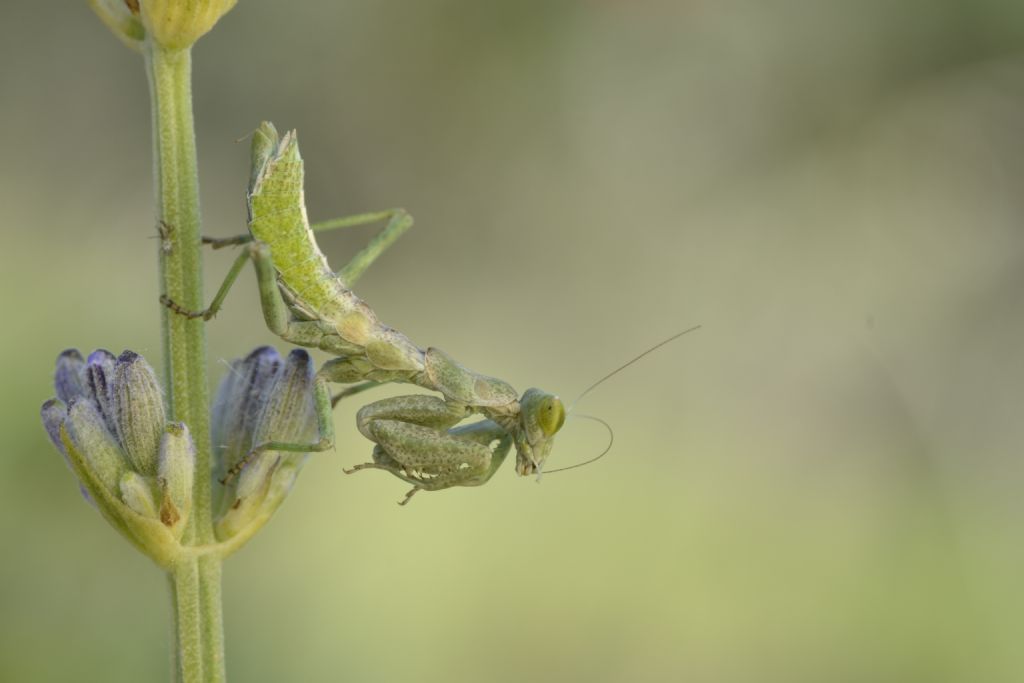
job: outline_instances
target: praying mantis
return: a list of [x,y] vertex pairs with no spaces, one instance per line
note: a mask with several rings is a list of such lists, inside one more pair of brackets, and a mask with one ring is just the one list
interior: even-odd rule
[[[209,320],[220,310],[227,293],[248,261],[254,263],[263,315],[269,330],[289,343],[323,350],[335,356],[317,371],[314,381],[314,402],[319,439],[312,443],[272,441],[257,444],[241,460],[230,467],[225,480],[238,474],[260,451],[317,452],[334,448],[331,383],[354,384],[345,394],[382,382],[410,383],[440,394],[398,396],[370,403],[357,412],[358,431],[375,444],[371,462],[354,466],[348,473],[366,469],[384,469],[414,486],[399,503],[404,505],[420,490],[434,491],[457,486],[477,486],[486,483],[505,460],[513,444],[516,449],[516,471],[521,475],[540,473],[567,414],[558,396],[533,387],[520,394],[507,382],[468,370],[438,348],[420,349],[402,333],[382,323],[373,310],[350,289],[370,265],[413,224],[411,215],[400,209],[365,214],[309,225],[303,197],[303,164],[294,130],[280,137],[272,124],[264,121],[252,137],[252,168],[247,196],[249,234],[225,239],[203,239],[214,246],[243,245],[242,249],[207,310],[190,312],[163,295],[160,301],[177,314]],[[385,228],[341,270],[333,272],[316,242],[314,232],[368,224],[386,220]],[[484,419],[464,426],[455,426],[476,414]]]

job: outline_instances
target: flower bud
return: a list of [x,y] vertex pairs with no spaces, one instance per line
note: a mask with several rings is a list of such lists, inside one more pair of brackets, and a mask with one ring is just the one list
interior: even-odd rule
[[68,349],[61,353],[57,360],[54,381],[57,397],[66,404],[77,398],[87,395],[87,391],[84,374],[85,368],[85,362],[77,349]]
[[116,359],[114,355],[105,349],[98,349],[90,354],[86,362],[84,373],[84,379],[88,395],[93,401],[111,434],[117,434],[114,410],[111,401],[110,384],[112,380]]
[[158,515],[157,505],[152,486],[144,477],[133,471],[128,471],[123,474],[119,483],[121,498],[126,505],[139,515],[152,519],[156,519]]
[[162,494],[159,517],[166,527],[174,527],[180,523],[179,530],[183,531],[192,508],[192,492],[195,464],[195,449],[187,426],[180,422],[167,424],[160,447],[158,480]]
[[43,403],[40,416],[48,435],[67,460],[85,497],[111,525],[163,567],[172,567],[182,552],[180,541],[192,506],[191,491],[195,458],[194,448],[184,424],[167,425],[166,434],[162,392],[152,369],[139,355],[127,350],[117,359],[105,350],[94,351],[84,362],[77,350],[63,352],[56,362],[55,385],[59,397]]
[[280,369],[282,361],[277,351],[273,347],[265,346],[256,349],[245,358],[233,361],[228,372],[222,380],[218,389],[212,412],[212,439],[214,454],[216,479],[223,479],[230,468],[248,453],[253,444],[253,433],[270,388]]
[[41,407],[41,416],[44,426],[51,441],[67,460],[68,456],[66,450],[60,436],[60,429],[67,417],[67,408],[63,401],[56,399],[48,399]]
[[[163,403],[160,386],[152,369],[140,355],[126,350],[119,359],[104,349],[95,350],[85,361],[77,350],[70,349],[61,353],[56,362],[54,384],[58,398],[47,401],[41,408],[41,417],[49,437],[80,478],[88,499],[95,503],[97,496],[88,494],[98,480],[115,497],[122,471],[130,468],[145,477],[155,479],[159,446],[165,422]],[[93,478],[83,475],[79,467],[85,467]]]
[[106,426],[93,402],[85,399],[79,399],[71,404],[64,425],[68,438],[77,450],[81,452],[94,476],[110,491],[117,490],[121,476],[130,468],[127,459]]
[[175,49],[187,48],[212,28],[217,21],[234,6],[236,0],[140,0],[142,24],[154,40],[163,47]]
[[[61,435],[61,429],[67,418],[68,412],[64,403],[58,399],[50,399],[41,406],[41,417],[50,440],[62,455],[69,467],[73,467],[66,447]],[[95,506],[95,502],[84,485],[79,481],[79,488],[82,495],[89,504]]]
[[291,352],[273,384],[258,421],[253,437],[256,444],[268,441],[300,442],[311,439],[315,421],[315,411],[313,401],[313,388],[314,370],[312,361],[308,353],[302,349],[296,349]]
[[[272,378],[261,375],[261,390],[258,403],[260,410],[254,427],[243,441],[245,447],[239,451],[243,458],[254,446],[270,441],[302,443],[314,439],[316,424],[313,396],[314,368],[308,353],[301,349],[293,351]],[[225,492],[223,509],[216,522],[216,535],[222,540],[229,538],[254,522],[265,521],[280,504],[288,492],[307,454],[286,452],[266,451],[257,454],[241,471]],[[243,365],[258,355],[270,354],[268,350],[260,349],[244,361]]]
[[157,468],[157,454],[165,422],[164,406],[160,387],[154,372],[144,358],[131,351],[124,351],[117,360],[113,370],[113,381],[110,387],[110,401],[119,440],[136,471],[144,475],[155,475]]
[[[300,348],[291,352],[269,390],[253,434],[252,446],[271,441],[301,443],[312,440],[316,426],[312,392],[313,388],[314,368],[309,354]],[[242,471],[239,476],[237,496],[241,498],[255,491],[264,489],[263,480],[272,474],[279,460],[302,459],[306,454],[298,453],[265,451],[260,453]]]

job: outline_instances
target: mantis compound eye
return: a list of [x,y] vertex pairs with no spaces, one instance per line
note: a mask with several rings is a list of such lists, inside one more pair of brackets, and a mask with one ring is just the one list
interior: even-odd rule
[[525,392],[520,400],[521,408],[522,424],[529,443],[534,445],[553,436],[562,427],[567,414],[563,404],[557,396],[536,388],[530,388]]
[[552,436],[563,426],[566,416],[566,412],[562,403],[558,397],[551,395],[547,395],[539,402],[537,419],[539,425],[546,436]]

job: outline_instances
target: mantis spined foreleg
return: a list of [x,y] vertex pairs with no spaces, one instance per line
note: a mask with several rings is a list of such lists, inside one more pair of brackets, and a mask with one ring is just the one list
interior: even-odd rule
[[[415,486],[400,503],[404,505],[418,490],[437,490],[457,485],[466,486],[485,484],[503,462],[513,442],[507,430],[490,420],[484,420],[465,426],[450,428],[459,418],[442,400],[429,396],[408,396],[387,399],[371,404],[358,411],[357,422],[364,435],[378,443],[372,452],[373,462],[358,465],[344,471],[349,474],[366,469],[382,469]],[[440,404],[424,411],[424,406],[409,407],[409,399],[431,399]],[[437,421],[427,417],[432,409],[437,411]],[[387,419],[390,414],[399,419]],[[421,426],[420,419],[428,423]]]

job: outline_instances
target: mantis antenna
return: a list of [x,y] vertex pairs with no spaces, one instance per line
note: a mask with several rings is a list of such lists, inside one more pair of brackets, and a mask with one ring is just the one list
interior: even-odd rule
[[671,336],[644,351],[598,380],[581,392],[569,407],[568,412],[571,412],[576,404],[586,395],[603,383],[620,372],[661,347],[689,333],[700,329],[702,325],[697,325]]
[[559,468],[544,471],[547,474],[568,470],[584,466],[593,463],[601,458],[610,451],[614,442],[614,433],[612,428],[608,422],[598,417],[585,414],[577,414],[573,416],[601,423],[607,430],[609,435],[609,440],[607,445],[601,453],[594,457],[579,463]]
[[[651,353],[665,345],[689,333],[700,329],[702,325],[697,325],[671,336],[644,351],[598,380],[581,392],[571,404],[567,412],[571,414],[575,406],[582,398],[607,380]],[[609,435],[608,444],[602,452],[594,457],[576,464],[559,468],[547,470],[545,474],[569,470],[593,463],[601,458],[610,451],[614,442],[614,432],[609,423],[602,419],[591,415],[578,414],[575,416],[601,423],[608,431]]]

